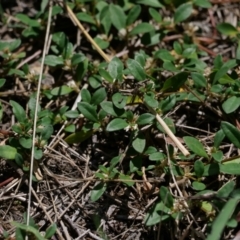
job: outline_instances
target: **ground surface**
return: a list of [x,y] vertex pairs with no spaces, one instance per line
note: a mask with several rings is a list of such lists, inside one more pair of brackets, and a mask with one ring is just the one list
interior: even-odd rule
[[[56,223],[59,231],[52,239],[186,239],[205,239],[206,230],[210,217],[192,203],[191,212],[193,218],[188,219],[188,213],[183,211],[184,216],[179,222],[172,219],[166,223],[147,226],[143,223],[146,214],[159,200],[159,189],[162,185],[170,188],[173,195],[178,195],[171,177],[168,173],[157,173],[153,170],[143,170],[153,163],[146,158],[142,159],[142,165],[139,169],[145,178],[133,172],[128,175],[140,181],[131,187],[119,181],[108,182],[108,188],[98,201],[92,202],[90,198],[92,189],[97,183],[94,176],[100,165],[108,165],[112,158],[122,153],[127,153],[124,159],[118,164],[118,170],[126,174],[129,170],[129,162],[134,156],[129,149],[129,140],[132,133],[123,130],[114,132],[98,131],[92,133],[90,137],[80,143],[68,144],[63,140],[70,134],[63,131],[58,137],[54,138],[64,123],[64,118],[53,125],[53,133],[45,147],[43,156],[35,168],[38,173],[39,181],[33,182],[34,193],[32,193],[31,216],[40,227],[40,231],[44,232],[49,225],[49,219]],[[120,40],[117,29],[111,28],[108,36],[112,39],[105,51],[109,56],[117,55],[123,61],[129,58],[133,58],[134,54],[142,50],[150,56],[159,49],[166,49],[172,52],[174,41],[182,43],[189,41],[197,46],[198,51],[205,51],[200,58],[206,65],[205,70],[212,68],[214,59],[217,55],[221,55],[225,62],[236,57],[237,42],[219,33],[216,28],[219,23],[227,22],[239,28],[240,14],[240,1],[220,1],[210,1],[213,5],[208,9],[195,6],[193,14],[184,21],[174,26],[169,25],[165,29],[165,33],[157,43],[147,44],[137,35],[127,40]],[[2,0],[1,5],[1,15],[0,30],[1,40],[21,39],[21,45],[13,52],[18,53],[25,52],[26,55],[13,64],[12,68],[21,69],[24,60],[31,70],[39,71],[39,62],[42,52],[47,21],[46,15],[42,27],[35,36],[24,37],[21,32],[27,27],[19,21],[15,14],[23,13],[34,19],[40,8],[40,1],[12,1]],[[23,214],[27,211],[28,187],[28,172],[18,165],[13,161],[2,159],[0,163],[0,237],[4,230],[14,237],[15,228],[11,225],[11,221],[23,222]],[[166,115],[174,121],[176,129],[176,135],[181,143],[183,135],[194,136],[203,142],[205,146],[212,146],[214,135],[219,129],[222,118],[210,108],[194,102],[182,102],[177,103]],[[36,91],[37,84],[24,77],[17,74],[6,74],[8,70],[2,57],[1,61],[0,78],[6,78],[6,82],[0,93],[0,100],[2,104],[3,114],[0,125],[1,145],[9,142],[11,138],[18,138],[11,127],[17,122],[13,115],[10,99],[16,101],[28,112],[27,104],[32,93]],[[81,87],[86,86],[94,71],[94,66],[103,61],[101,57],[84,36],[78,28],[74,26],[67,14],[63,12],[53,17],[51,29],[51,33],[64,32],[72,43],[76,52],[81,52],[87,57],[92,69],[88,69],[81,82]],[[41,93],[40,102],[42,109],[48,109],[57,116],[61,107],[66,106],[72,107],[77,96],[76,91],[72,93],[50,99]],[[46,88],[51,89],[65,84],[75,79],[71,71],[54,66],[50,66],[45,69],[45,74],[51,82]],[[165,144],[172,144],[170,138],[161,134],[157,128],[144,131],[148,145],[165,150]],[[218,189],[232,177],[223,175],[206,177],[204,184],[210,189],[214,190]],[[149,17],[149,6],[142,5],[141,13],[133,24],[143,21],[152,24],[156,29],[162,27]],[[172,4],[165,7],[156,9],[161,15],[163,19],[172,19],[175,9]],[[191,187],[191,178],[182,186],[179,179],[179,185],[185,197],[194,195],[196,191]],[[230,147],[228,140],[222,144],[223,153],[230,157],[237,154],[237,150]],[[122,88],[132,93],[139,86],[130,79]],[[86,119],[82,118],[68,119],[80,130],[85,123]],[[91,3],[87,2],[72,10],[76,13],[91,9]],[[87,23],[82,24],[93,38],[100,32]],[[127,107],[138,115],[144,112],[145,108],[141,104]],[[224,239],[230,239],[234,237],[236,231],[229,228],[224,231]],[[183,169],[187,169],[191,172],[192,165],[191,160],[179,163]],[[161,69],[157,79],[165,79],[169,77],[169,71]],[[29,166],[30,153],[23,153],[25,168]],[[113,91],[109,84],[102,83],[108,95]],[[147,179],[153,185],[150,191],[143,181]],[[93,84],[87,87],[91,93],[95,91]],[[218,103],[212,102],[214,109],[218,109]],[[236,118],[240,115],[236,113],[232,118]],[[196,206],[200,203],[196,199]],[[46,90],[42,85],[42,91]]]

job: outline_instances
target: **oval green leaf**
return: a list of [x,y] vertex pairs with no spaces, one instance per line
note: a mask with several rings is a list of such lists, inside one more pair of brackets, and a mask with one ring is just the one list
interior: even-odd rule
[[94,106],[89,104],[90,103],[84,102],[80,102],[82,103],[78,103],[78,108],[79,110],[84,116],[85,117],[90,120],[94,122],[98,122],[98,118],[96,110]]
[[234,36],[239,33],[238,32],[238,31],[232,24],[225,22],[218,24],[217,27],[216,27],[219,32],[225,35],[230,36]]
[[132,145],[133,147],[137,152],[142,153],[144,150],[146,145],[146,141],[145,136],[141,133],[139,133],[137,137],[133,140]]
[[177,74],[172,77],[168,78],[164,83],[163,88],[160,90],[164,91],[168,90],[171,91],[175,91],[179,90],[180,87],[184,84],[188,77],[188,73],[186,72],[181,72]]
[[153,31],[154,30],[154,26],[151,24],[144,22],[137,25],[137,26],[133,28],[133,29],[130,33],[130,35],[134,35],[141,34]]
[[163,186],[161,186],[159,193],[163,203],[169,208],[172,208],[173,206],[174,201],[172,196],[170,192],[167,187]]
[[234,112],[240,105],[240,98],[235,96],[233,96],[229,98],[222,104],[222,107],[225,113],[229,114],[230,113]]
[[221,198],[225,198],[229,197],[229,196],[233,191],[235,187],[235,185],[236,185],[234,181],[231,180],[225,184],[219,189],[217,193],[217,197]]
[[13,108],[13,112],[15,116],[19,122],[24,123],[26,120],[26,115],[25,111],[21,105],[14,101],[10,100],[10,103]]
[[91,192],[91,201],[95,202],[96,201],[102,196],[105,191],[107,187],[107,184],[103,182],[101,182],[95,186]]
[[53,55],[47,55],[45,58],[44,63],[49,66],[54,66],[52,67],[59,65],[63,65],[64,63],[64,61],[62,57],[60,57]]
[[106,97],[107,95],[105,88],[99,88],[98,90],[93,93],[91,101],[91,104],[96,105],[100,104]]
[[120,6],[114,4],[110,4],[109,6],[109,10],[111,22],[116,29],[120,30],[125,28],[126,26],[126,16],[123,10]]
[[55,96],[59,96],[68,94],[73,91],[73,89],[66,85],[64,85],[60,87],[57,87],[51,90],[51,94]]
[[125,120],[118,118],[114,119],[113,119],[108,125],[106,129],[106,130],[110,132],[111,131],[117,131],[125,128],[129,125],[128,124]]
[[132,59],[128,59],[127,62],[127,66],[131,74],[139,81],[140,81],[144,80],[146,76],[145,73],[145,72],[142,66],[137,61]]
[[195,138],[188,136],[184,137],[183,138],[188,148],[193,152],[199,156],[203,157],[208,158],[208,156],[201,142]]
[[112,78],[115,79],[122,80],[123,70],[123,64],[121,60],[119,58],[115,57],[110,61],[110,62],[108,66],[108,71]]
[[240,148],[240,131],[234,126],[228,122],[224,122],[224,120],[221,124],[221,128],[226,136],[231,142],[232,143],[238,148]]
[[190,3],[186,3],[182,4],[177,8],[175,13],[174,16],[174,22],[177,23],[181,22],[187,19],[191,14],[193,9],[192,8],[192,4]]
[[197,177],[202,177],[204,172],[204,165],[202,161],[201,160],[197,160],[196,162],[195,160],[194,167],[194,171]]
[[7,159],[11,159],[9,160],[15,159],[15,157],[17,153],[17,149],[7,145],[2,145],[4,146],[0,146],[0,157]]
[[145,113],[141,115],[140,115],[136,122],[138,125],[144,125],[151,124],[155,118],[155,116],[149,113]]

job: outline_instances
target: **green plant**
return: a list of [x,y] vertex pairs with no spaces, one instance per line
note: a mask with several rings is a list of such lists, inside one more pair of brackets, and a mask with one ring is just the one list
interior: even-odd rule
[[[40,233],[39,228],[35,223],[33,219],[31,217],[29,226],[26,225],[26,214],[24,214],[24,219],[25,223],[12,222],[12,224],[15,228],[16,226],[16,234],[15,232],[16,238],[17,240],[24,239],[28,236],[29,239],[33,239],[42,240],[51,239],[51,237],[55,234],[56,230],[56,224],[52,224],[46,231],[44,234]],[[4,237],[6,240],[9,237],[7,233],[6,233]]]
[[[188,22],[197,15],[195,11],[211,7],[210,1],[180,1],[176,0],[162,1],[125,1],[109,3],[105,1],[67,1],[66,9],[73,19],[72,11],[76,12],[76,18],[88,26],[90,37],[84,32],[91,44],[82,39],[83,45],[75,45],[75,39],[64,31],[52,28],[52,41],[44,63],[57,80],[54,84],[41,90],[41,104],[36,107],[36,89],[38,74],[31,73],[31,66],[27,64],[21,65],[21,59],[25,58],[27,51],[18,51],[21,44],[28,38],[39,38],[46,27],[47,13],[47,1],[43,1],[35,18],[21,13],[16,16],[20,23],[15,26],[24,38],[15,39],[10,42],[0,41],[0,48],[2,60],[0,75],[0,89],[6,90],[10,81],[16,78],[24,85],[30,84],[29,93],[24,99],[18,98],[9,101],[12,112],[16,120],[6,144],[0,147],[0,156],[10,161],[14,160],[25,172],[29,172],[34,112],[37,107],[38,116],[34,158],[37,163],[43,158],[45,147],[49,144],[51,136],[63,128],[65,142],[72,146],[91,146],[94,137],[98,136],[99,143],[106,142],[110,146],[102,161],[100,157],[91,167],[95,172],[91,180],[96,182],[91,191],[91,201],[101,200],[117,183],[132,190],[140,182],[151,199],[151,193],[157,194],[158,199],[146,214],[143,222],[149,227],[160,223],[167,228],[175,221],[191,221],[199,225],[191,212],[197,212],[199,217],[207,222],[206,235],[209,239],[219,239],[225,227],[235,228],[239,201],[238,190],[232,177],[240,175],[238,150],[240,146],[240,137],[238,117],[240,103],[239,86],[239,26],[235,27],[228,23],[218,23],[217,30],[221,33],[228,36],[227,40],[236,45],[235,58],[227,59],[212,52],[201,44],[213,39],[198,36],[202,33]],[[19,234],[29,231],[40,239],[49,238],[48,234],[41,238],[33,225],[27,226],[15,223]],[[163,174],[166,180],[163,186],[144,188],[149,183],[156,183]],[[63,9],[59,6],[53,6],[53,17],[62,17]],[[181,114],[186,117],[184,125],[178,124]],[[228,153],[225,147],[226,143],[231,144],[233,151]],[[44,109],[50,99],[54,104],[48,109]],[[126,48],[129,52],[127,56],[119,54]],[[166,12],[162,8],[168,9],[172,17],[166,17]],[[5,114],[0,105],[0,119]],[[218,176],[225,176],[224,180],[218,182]],[[212,60],[202,60],[209,54]],[[189,197],[185,198],[181,192],[189,193]],[[100,59],[96,52],[100,53],[104,60]],[[109,56],[101,51],[107,49]],[[0,96],[5,96],[6,92],[1,92]],[[72,21],[79,27],[77,20]],[[103,227],[97,224],[101,232]],[[72,102],[76,99],[75,104],[71,107]],[[93,39],[97,45],[92,45]]]

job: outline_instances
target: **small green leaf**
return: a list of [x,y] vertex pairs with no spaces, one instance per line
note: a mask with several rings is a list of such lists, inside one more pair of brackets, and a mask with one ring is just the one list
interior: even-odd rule
[[84,60],[78,64],[77,68],[76,69],[75,77],[75,81],[79,84],[83,78],[86,73],[88,69],[88,63],[89,63],[88,59],[86,59]]
[[133,23],[135,22],[135,21],[138,17],[141,12],[141,6],[139,5],[134,5],[129,12],[127,16],[126,25],[128,26]]
[[23,71],[16,69],[11,68],[8,72],[7,75],[10,76],[14,75],[22,77],[24,77],[25,73]]
[[34,154],[34,158],[37,160],[41,159],[43,155],[43,153],[41,149],[37,149],[35,146]]
[[84,116],[85,117],[90,120],[94,122],[98,122],[98,118],[96,110],[94,106],[88,103],[84,102],[80,102],[79,104],[78,102],[78,108],[79,110]]
[[151,226],[156,225],[156,224],[169,218],[170,218],[170,209],[167,208],[162,201],[159,203],[158,203],[152,208],[150,210],[146,215],[144,221],[144,222],[146,225],[147,226]]
[[233,96],[229,98],[222,104],[222,107],[224,111],[224,112],[228,114],[233,112],[239,108],[240,104],[240,97]]
[[32,139],[30,138],[26,138],[22,137],[19,139],[19,144],[20,142],[21,146],[27,149],[30,149],[32,146]]
[[57,227],[56,223],[53,223],[46,231],[44,238],[47,239],[49,239],[56,233]]
[[221,122],[221,128],[226,136],[231,142],[232,143],[238,148],[240,148],[240,131],[234,126],[228,122],[223,122],[225,121]]
[[203,157],[208,158],[208,156],[201,142],[195,138],[188,136],[184,137],[183,138],[188,148],[192,151],[199,156]]
[[175,91],[179,90],[180,87],[184,84],[188,77],[188,73],[186,72],[181,72],[177,74],[172,77],[168,78],[164,83],[162,90],[163,91],[167,91],[165,90],[171,91]]
[[66,34],[63,32],[56,32],[58,33],[54,33],[52,37],[53,42],[57,44],[61,49],[63,49],[67,43],[68,42]]
[[154,161],[161,161],[165,159],[166,157],[166,155],[160,152],[154,152],[149,155],[149,160]]
[[42,14],[44,12],[48,4],[48,0],[42,0],[41,3],[41,9],[40,7]]
[[74,119],[78,117],[79,117],[79,112],[76,110],[71,110],[66,112],[65,111],[64,116],[66,116],[68,118],[73,118]]
[[76,17],[81,21],[93,24],[95,25],[96,23],[94,20],[94,18],[92,16],[85,12],[81,12],[77,14],[76,13]]
[[126,26],[126,16],[123,10],[120,6],[114,4],[110,4],[109,6],[109,10],[111,22],[116,29],[120,30],[125,28]]
[[136,122],[138,125],[144,125],[151,124],[155,118],[155,116],[149,113],[145,113],[141,115],[140,115]]
[[17,149],[7,145],[3,145],[1,146],[0,147],[0,157],[7,159],[11,159],[9,160],[15,159],[15,157],[17,153]]
[[74,133],[76,130],[76,126],[73,124],[71,124],[67,126],[64,128],[64,131],[71,133]]
[[190,3],[183,3],[185,4],[181,4],[176,10],[174,14],[174,22],[177,23],[181,22],[187,19],[191,14],[193,9],[192,8],[192,4]]
[[201,191],[205,189],[206,187],[206,185],[200,182],[195,181],[191,183],[193,184],[192,185],[193,189],[198,190],[196,191]]
[[109,42],[102,39],[98,37],[95,37],[94,40],[98,46],[102,49],[104,49],[108,48],[109,44]]
[[159,58],[164,61],[172,61],[176,60],[174,58],[169,51],[165,49],[160,49],[162,50],[158,50],[154,55],[155,58]]
[[49,66],[53,66],[54,67],[58,65],[63,65],[64,63],[64,61],[62,57],[60,57],[53,55],[47,55],[45,58],[44,63]]
[[66,85],[64,85],[60,87],[56,87],[51,90],[51,94],[54,96],[60,96],[68,94],[73,91],[73,89]]
[[177,54],[180,55],[182,54],[182,46],[178,41],[174,41],[173,46],[174,49]]
[[128,59],[127,62],[127,66],[131,74],[139,81],[145,80],[146,75],[144,70],[142,66],[140,65],[138,61],[132,59]]
[[[31,110],[31,114],[32,114],[31,116],[33,117],[35,112],[36,106],[36,95],[34,94],[33,93],[30,97],[28,104],[29,109]],[[41,108],[39,104],[38,105],[38,109],[37,107],[38,114],[41,110]]]
[[161,23],[162,21],[162,17],[158,11],[153,8],[149,8],[149,12],[152,17],[156,22]]
[[130,33],[130,35],[134,35],[146,33],[150,32],[154,30],[154,26],[151,24],[144,22],[143,23],[139,23],[136,27],[134,27]]
[[234,68],[237,64],[236,59],[232,59],[224,63],[221,67],[216,73],[214,77],[213,82],[214,84],[222,78],[230,69]]
[[205,165],[204,172],[203,176],[210,176],[219,174],[220,170],[220,164],[216,163],[213,163]]
[[119,58],[115,57],[110,61],[110,62],[108,66],[108,71],[111,76],[113,79],[117,79],[121,81],[122,80],[123,70],[123,64],[121,60]]
[[119,180],[120,180],[128,186],[130,187],[134,185],[135,183],[130,176],[122,174],[119,174]]
[[144,150],[146,145],[146,141],[145,136],[141,133],[139,133],[137,137],[133,140],[132,145],[133,147],[137,152],[142,153]]
[[110,132],[111,131],[117,131],[125,128],[129,125],[128,124],[125,120],[118,118],[116,118],[112,120],[107,126],[106,130]]
[[64,59],[68,59],[72,58],[73,54],[73,44],[70,42],[68,42],[66,46],[64,48],[62,52],[62,56]]
[[161,109],[163,113],[170,111],[175,105],[176,103],[176,95],[174,94],[171,95],[161,101],[159,105],[159,109]]
[[161,186],[159,193],[163,203],[169,208],[172,208],[173,206],[174,201],[172,196],[170,192],[167,187],[163,186]]
[[125,96],[120,93],[115,93],[112,97],[112,101],[115,107],[120,108],[118,109],[122,109],[126,106],[127,102],[127,98],[128,100],[127,96]]
[[103,79],[109,82],[109,83],[113,83],[114,81],[114,80],[111,76],[106,70],[101,68],[100,70],[99,68],[99,73]]
[[235,183],[235,182],[231,180],[225,184],[217,191],[217,195],[216,196],[220,198],[225,198],[229,197],[231,193],[232,193],[234,189],[236,184]]
[[96,186],[95,186],[91,192],[91,201],[94,202],[98,200],[103,194],[106,190],[107,186],[107,184],[103,182],[98,183]]
[[109,171],[112,171],[114,167],[118,164],[122,156],[123,155],[118,155],[120,156],[117,156],[111,159],[110,164]]
[[7,51],[11,52],[18,48],[21,44],[21,40],[19,39],[13,39],[9,40],[1,40],[0,43],[0,51],[5,51],[9,50]]
[[223,160],[223,152],[222,151],[219,151],[212,153],[212,156],[215,161],[220,162]]
[[79,143],[84,142],[84,141],[92,136],[94,131],[92,130],[87,131],[83,130],[79,131],[81,132],[75,132],[66,137],[64,140],[65,141],[69,144]]
[[198,6],[204,8],[210,8],[212,6],[210,2],[208,1],[210,0],[194,0],[193,3]]
[[113,116],[118,117],[122,116],[124,113],[125,112],[124,109],[120,109],[115,107],[112,102],[108,101],[105,101],[100,104],[100,105],[105,112]]
[[111,21],[109,9],[109,5],[107,5],[101,9],[100,14],[100,21],[104,29],[106,35],[108,35],[110,29],[112,24]]
[[157,108],[158,106],[158,102],[155,98],[155,94],[152,92],[148,92],[144,94],[144,102],[149,106],[153,108]]
[[232,25],[230,23],[224,22],[225,23],[221,23],[216,26],[218,27],[216,27],[219,32],[225,35],[230,36],[232,37],[237,35],[238,34],[238,30]]
[[218,149],[225,136],[225,135],[222,129],[221,129],[215,134],[214,139],[214,147]]
[[87,58],[82,54],[75,53],[72,57],[71,60],[71,64],[74,66],[82,62]]
[[92,96],[91,103],[91,104],[96,105],[100,104],[105,99],[107,95],[105,88],[100,88],[94,92]]
[[142,156],[138,155],[132,158],[131,159],[129,165],[130,172],[132,173],[140,170],[142,166]]
[[139,4],[142,4],[147,6],[159,8],[163,7],[165,6],[161,4],[159,0],[147,0],[149,1],[143,0],[137,0],[135,1]]
[[38,129],[41,134],[41,138],[42,140],[46,140],[46,141],[50,138],[53,133],[54,130],[52,125],[44,125],[39,128],[41,129]]
[[231,162],[227,164],[220,164],[220,172],[226,174],[236,175],[240,175],[240,164],[238,163]]
[[13,108],[13,112],[15,116],[19,122],[24,123],[26,120],[26,115],[25,111],[21,105],[20,105],[16,102],[12,100],[10,100],[10,103]]
[[206,79],[205,78],[202,74],[194,72],[195,73],[191,73],[191,76],[194,82],[194,85],[198,88],[202,88],[206,87],[207,83]]
[[4,86],[4,85],[6,81],[6,79],[1,78],[0,81],[0,87]]
[[41,23],[37,21],[39,20],[29,18],[26,14],[17,14],[14,16],[20,20],[20,21],[29,26],[34,27],[38,27],[42,26],[39,24]]
[[86,89],[82,89],[81,92],[82,102],[86,102],[90,103],[91,101],[91,96],[90,92]]
[[204,172],[204,165],[202,161],[201,160],[197,160],[196,162],[195,160],[194,167],[194,171],[197,177],[202,177]]

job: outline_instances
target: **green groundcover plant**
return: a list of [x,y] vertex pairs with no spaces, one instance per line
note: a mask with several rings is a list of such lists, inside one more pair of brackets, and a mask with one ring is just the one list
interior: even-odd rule
[[[11,135],[5,145],[0,145],[0,156],[9,161],[14,161],[25,173],[29,175],[31,149],[33,144],[32,131],[34,111],[38,111],[37,131],[34,160],[38,163],[42,161],[45,148],[54,132],[64,123],[65,140],[69,145],[86,143],[96,133],[107,139],[112,134],[118,134],[119,138],[126,136],[124,151],[109,159],[107,165],[99,164],[95,176],[97,182],[91,192],[91,201],[98,201],[115,180],[130,188],[136,184],[134,180],[142,179],[144,166],[146,173],[154,172],[157,178],[164,174],[169,179],[159,188],[157,201],[145,216],[144,223],[148,227],[160,223],[167,225],[171,221],[182,220],[196,208],[205,213],[207,240],[219,239],[225,227],[233,228],[237,226],[236,216],[239,210],[239,189],[231,176],[240,176],[239,156],[235,154],[229,157],[221,146],[226,142],[231,144],[236,151],[240,148],[240,133],[236,120],[240,103],[240,82],[238,65],[240,60],[240,29],[228,23],[219,23],[215,28],[236,46],[235,58],[226,60],[220,55],[213,57],[211,66],[201,59],[208,55],[199,47],[194,31],[190,34],[184,33],[182,40],[174,40],[168,48],[158,47],[164,37],[173,32],[177,33],[180,26],[192,17],[194,9],[211,7],[210,1],[156,1],[130,1],[126,0],[108,3],[104,1],[70,1],[66,3],[76,14],[77,19],[86,24],[95,42],[103,50],[126,47],[132,50],[127,58],[113,56],[109,62],[99,58],[94,47],[87,42],[91,55],[76,48],[71,38],[63,31],[52,30],[52,39],[49,51],[44,63],[55,74],[59,71],[62,76],[70,75],[72,80],[67,83],[60,81],[49,87],[41,87],[41,103],[37,107],[35,89],[38,79],[38,73],[32,73],[29,64],[18,66],[28,53],[18,50],[22,43],[30,39],[36,39],[45,32],[48,13],[48,1],[42,1],[39,11],[34,18],[22,13],[15,15],[19,22],[13,26],[21,33],[21,37],[10,41],[0,40],[0,49],[2,61],[0,75],[0,85],[2,93],[10,86],[9,82],[16,78],[31,85],[27,100],[24,104],[14,100],[9,100],[9,104],[16,121],[11,127]],[[153,139],[153,131],[166,135],[166,131],[155,116],[161,116],[172,133],[178,136],[178,126],[176,126],[176,117],[170,113],[183,103],[188,103],[193,108],[199,108],[218,119],[211,129],[215,131],[212,140],[208,142],[189,134],[179,136],[190,153],[187,157],[170,144],[161,149]],[[29,226],[15,222],[16,233],[24,239],[26,232],[33,234],[38,239],[48,239],[54,234],[56,226],[52,225],[42,237],[33,223]],[[190,185],[192,196],[187,199],[173,194],[170,190],[170,181],[185,179]],[[79,96],[81,100],[73,110],[69,103],[53,110],[43,108],[43,103],[50,101],[65,101]],[[219,183],[218,188],[212,189],[209,182],[223,174],[229,180]],[[53,17],[57,18],[65,13],[65,8],[56,4],[53,8]],[[172,18],[165,18],[159,12],[163,8],[172,10]],[[3,102],[0,106],[0,119],[4,117]],[[76,119],[84,119],[80,129],[76,123]],[[134,49],[132,44],[140,41],[140,49]],[[179,162],[192,162],[188,168]],[[143,10],[147,17],[142,19]],[[89,88],[82,88],[86,82]],[[2,19],[6,21],[6,16],[2,14]],[[37,182],[37,175],[32,177]],[[126,166],[121,167],[124,161]]]

